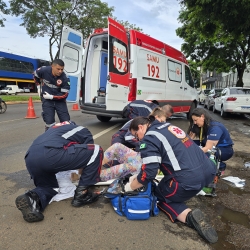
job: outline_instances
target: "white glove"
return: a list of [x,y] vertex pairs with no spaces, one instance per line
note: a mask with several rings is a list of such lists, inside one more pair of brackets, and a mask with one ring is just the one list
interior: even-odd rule
[[133,180],[137,178],[138,174],[134,174],[136,175],[131,175],[133,176],[129,177],[129,182],[130,184],[134,181]]
[[43,97],[44,99],[48,99],[52,100],[53,99],[53,95],[52,95],[48,93],[46,91],[44,95],[43,93]]
[[131,186],[131,182],[129,182],[125,185],[124,190],[125,188],[125,192],[129,192],[133,191],[133,188],[132,190],[130,184]]
[[40,93],[41,89],[40,91],[41,86],[39,85],[37,85],[37,90],[39,98],[40,96],[40,95],[41,91]]

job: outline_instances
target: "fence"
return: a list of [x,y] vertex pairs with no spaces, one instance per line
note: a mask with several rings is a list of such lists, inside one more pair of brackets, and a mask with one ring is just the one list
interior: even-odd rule
[[[238,79],[238,77],[237,73],[232,73],[227,75],[222,77],[223,76],[218,77],[215,83],[215,87],[218,88],[235,87]],[[243,79],[244,87],[250,87],[250,72],[244,72]]]

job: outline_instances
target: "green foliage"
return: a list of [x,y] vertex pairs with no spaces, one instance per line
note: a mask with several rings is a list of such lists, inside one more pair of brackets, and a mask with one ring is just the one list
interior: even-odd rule
[[[1,95],[1,98],[6,102],[16,102],[29,101],[30,96],[26,95],[23,93],[16,95]],[[39,96],[37,94],[36,96],[32,96],[32,100],[34,101],[41,100]]]
[[239,80],[238,78],[237,86],[243,86],[243,82],[242,80],[244,72],[250,63],[250,0],[181,0],[180,2],[182,7],[179,16],[179,20],[183,26],[177,29],[177,35],[184,39],[185,42],[182,46],[182,51],[193,60],[202,62],[203,69],[215,70],[218,72],[229,72],[230,70],[237,71]]
[[3,0],[0,0],[0,27],[4,27],[4,21],[6,21],[6,20],[3,16],[3,14],[8,14],[9,12],[9,11],[6,4]]
[[135,25],[137,24],[131,24],[127,21],[118,20],[116,17],[112,17],[112,18],[121,24],[128,30],[136,30],[142,32],[143,30],[139,27]]
[[49,38],[49,51],[51,59],[52,60],[58,56],[58,52],[54,57],[52,53],[52,46],[55,45],[59,47],[61,31],[63,25],[67,25],[74,29],[81,31],[85,40],[89,35],[93,29],[98,28],[107,27],[107,17],[111,15],[114,7],[108,7],[108,3],[104,3],[99,0],[50,0],[46,1],[42,0],[10,0],[10,7],[12,15],[21,16],[22,21],[21,26],[25,27],[28,33],[32,38],[48,36]]

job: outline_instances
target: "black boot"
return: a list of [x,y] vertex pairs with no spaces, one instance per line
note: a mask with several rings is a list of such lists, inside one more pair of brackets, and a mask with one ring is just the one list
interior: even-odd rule
[[200,236],[206,240],[211,243],[216,243],[218,239],[218,236],[214,228],[205,220],[205,216],[203,214],[200,209],[194,209],[187,214],[186,221],[187,225],[192,228],[196,230]]
[[37,222],[43,220],[44,218],[43,214],[41,212],[41,208],[39,196],[34,192],[30,191],[26,193],[17,197],[15,201],[16,205],[17,208],[22,212],[24,220],[28,222]]
[[[75,194],[73,199],[71,203],[72,205],[73,206],[78,207],[95,202],[98,199],[99,195],[91,192],[87,189],[89,188],[85,186],[78,186],[75,191]],[[87,192],[84,192],[85,191]]]

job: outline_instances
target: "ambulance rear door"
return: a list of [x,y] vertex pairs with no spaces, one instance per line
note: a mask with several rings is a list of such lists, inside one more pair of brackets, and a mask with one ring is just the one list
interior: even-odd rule
[[82,66],[83,43],[83,38],[82,33],[72,29],[71,28],[67,26],[63,26],[63,28],[61,36],[60,49],[59,58],[63,60],[65,64],[64,71],[66,73],[70,80],[70,91],[68,96],[67,99],[68,102],[78,102],[79,100],[79,96],[81,76]]
[[106,110],[122,110],[127,103],[128,99],[129,85],[129,68],[128,61],[129,63],[128,57],[129,53],[128,48],[128,40],[125,28],[122,25],[110,18],[108,18],[108,51],[109,55],[108,56],[109,60],[108,65],[108,72],[106,90]]

